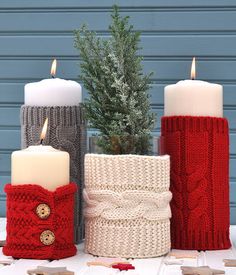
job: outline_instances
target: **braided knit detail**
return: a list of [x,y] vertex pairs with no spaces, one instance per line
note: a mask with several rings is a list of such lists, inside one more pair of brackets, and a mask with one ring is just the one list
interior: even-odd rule
[[[54,192],[49,191],[40,186],[27,184],[14,186],[10,184],[5,185],[5,191],[7,194],[7,236],[6,245],[3,249],[3,253],[8,256],[12,256],[16,258],[50,259],[59,259],[75,255],[76,253],[76,248],[73,241],[74,196],[77,189],[77,185],[73,183],[57,188]],[[47,230],[53,231],[56,240],[50,245],[43,244],[40,240],[41,233]],[[38,217],[36,209],[41,204],[45,204],[50,207],[50,215],[45,219]]]
[[84,198],[86,203],[85,212],[85,250],[89,253],[100,256],[136,258],[154,257],[159,256],[168,252],[170,248],[170,234],[169,221],[170,215],[169,202],[171,198],[171,194],[169,191],[169,156],[158,157],[131,155],[115,155],[87,154],[85,157],[85,183]]
[[117,193],[113,191],[107,190],[90,190],[88,194],[85,188],[84,191],[84,199],[87,206],[84,212],[85,217],[91,218],[100,216],[106,219],[112,220],[127,219],[131,219],[144,218],[150,220],[155,220],[166,219],[171,217],[171,213],[169,205],[172,196],[169,191],[158,194],[153,192],[137,190],[127,191],[121,193]]
[[82,238],[82,232],[77,232],[80,225],[80,231],[82,231],[82,195],[84,172],[84,155],[86,151],[86,122],[82,106],[57,106],[51,107],[29,106],[23,105],[21,108],[21,121],[22,147],[25,148],[31,145],[35,145],[39,143],[39,138],[46,116],[49,120],[47,134],[43,144],[54,146],[54,148],[68,152],[70,156],[70,181],[77,183],[79,186],[79,201],[76,197],[77,200],[75,204],[75,220],[76,234],[75,238],[76,242]]
[[231,246],[229,238],[229,135],[228,124],[227,120],[223,118],[205,117],[186,117],[179,116],[175,117],[162,117],[162,135],[164,138],[166,153],[170,155],[171,159],[171,190],[173,194],[173,199],[171,203],[172,216],[171,223],[171,234],[172,248],[181,249],[207,250],[216,249],[226,249]]

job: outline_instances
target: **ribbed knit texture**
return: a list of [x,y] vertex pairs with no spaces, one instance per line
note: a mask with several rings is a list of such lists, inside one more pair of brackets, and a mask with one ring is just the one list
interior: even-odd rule
[[170,155],[171,161],[171,190],[173,194],[173,198],[171,202],[172,217],[171,222],[171,242],[172,248],[181,249],[207,250],[222,249],[226,249],[231,246],[229,236],[229,132],[227,120],[223,118],[205,117],[178,116],[174,117],[162,117],[162,135],[164,138],[165,148],[165,152]]
[[[38,185],[28,185],[30,184],[14,186],[8,183],[5,187],[5,191],[7,194],[7,235],[6,244],[3,249],[3,253],[8,256],[19,258],[44,259],[59,259],[72,256],[76,254],[76,249],[73,238],[74,212],[74,196],[78,186],[74,183],[69,184],[58,188],[53,192],[49,191]],[[40,240],[40,235],[44,230],[49,230],[53,232],[55,236],[55,241],[50,245],[44,245]],[[36,209],[41,203],[46,204],[50,207],[50,214],[45,220],[38,217]]]
[[82,195],[84,172],[84,155],[86,151],[86,124],[83,109],[81,106],[65,106],[47,107],[29,106],[23,105],[21,108],[21,123],[22,147],[25,148],[29,146],[38,144],[41,131],[46,117],[48,117],[49,121],[46,139],[44,141],[44,145],[50,145],[59,150],[67,151],[70,155],[70,180],[77,183],[79,186],[79,198],[76,198],[75,209],[76,209],[75,214],[75,238],[76,242],[83,238],[82,207]]
[[169,219],[171,215],[169,203],[172,196],[169,190],[169,156],[158,157],[131,155],[111,155],[87,154],[85,157],[85,184],[84,197],[86,206],[84,211],[85,219],[85,248],[86,252],[99,256],[134,258],[156,257],[164,254],[168,252],[170,248],[170,226]]

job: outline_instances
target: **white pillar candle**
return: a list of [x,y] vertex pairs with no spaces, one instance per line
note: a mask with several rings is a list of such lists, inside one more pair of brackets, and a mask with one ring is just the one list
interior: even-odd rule
[[63,151],[57,150],[50,146],[39,145],[37,146],[30,146],[25,149],[13,152],[11,158],[11,181],[12,185],[34,184],[39,185],[48,190],[53,191],[58,187],[65,185],[69,183],[69,154]]
[[30,146],[25,149],[13,152],[11,156],[11,181],[12,185],[17,185],[32,184],[39,185],[48,190],[53,191],[58,187],[63,186],[69,183],[70,158],[68,153],[63,151],[58,150],[50,146],[43,146],[42,144],[47,132],[48,119],[47,117],[43,126],[41,134],[39,139],[41,144],[40,145]]
[[[80,84],[75,81],[62,79],[58,78],[52,78],[50,79],[44,79],[38,82],[29,83],[25,85],[24,94],[24,101],[25,105],[32,106],[71,106],[78,105],[82,100],[82,90]],[[56,71],[56,60],[54,60],[51,71],[51,75],[54,76]]]
[[223,88],[221,85],[199,80],[183,80],[175,84],[169,85],[165,87],[164,96],[164,116],[204,116],[219,117],[223,117]]

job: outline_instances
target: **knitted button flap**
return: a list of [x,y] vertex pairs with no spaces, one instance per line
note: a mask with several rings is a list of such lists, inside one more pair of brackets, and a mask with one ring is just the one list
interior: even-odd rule
[[77,187],[76,183],[71,183],[58,188],[54,191],[47,190],[40,186],[31,184],[21,185],[14,186],[8,183],[5,187],[5,191],[7,195],[7,233],[6,244],[3,249],[3,253],[8,256],[19,258],[44,259],[59,259],[75,255],[76,249],[73,239],[74,227],[74,200]]

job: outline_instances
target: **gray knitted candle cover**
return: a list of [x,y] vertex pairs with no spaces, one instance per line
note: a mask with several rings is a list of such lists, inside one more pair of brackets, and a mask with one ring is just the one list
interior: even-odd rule
[[21,120],[22,148],[25,148],[31,145],[39,144],[39,139],[43,124],[47,116],[49,121],[48,126],[47,135],[44,141],[44,145],[50,145],[57,149],[67,151],[70,155],[70,181],[76,182],[79,186],[79,197],[76,198],[75,213],[75,242],[78,243],[83,237],[82,199],[82,193],[84,173],[84,155],[86,151],[86,123],[82,106],[63,106],[47,107],[29,106],[23,105],[21,108]]

